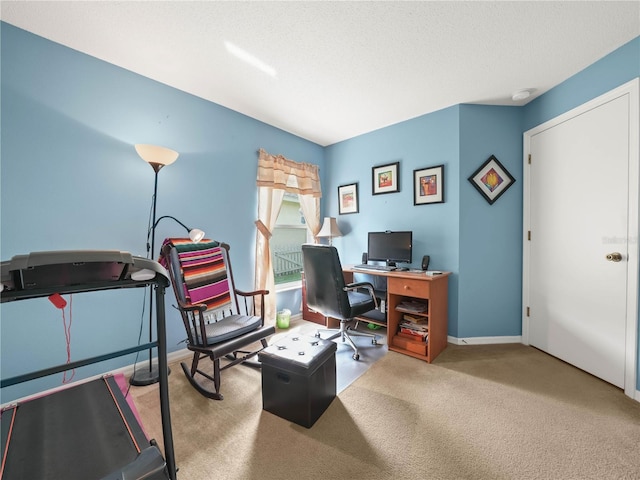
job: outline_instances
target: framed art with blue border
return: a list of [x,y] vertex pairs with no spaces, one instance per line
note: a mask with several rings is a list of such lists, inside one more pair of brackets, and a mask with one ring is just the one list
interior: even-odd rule
[[491,205],[511,186],[515,183],[515,180],[505,167],[501,164],[495,156],[491,155],[468,179],[471,183],[485,199]]

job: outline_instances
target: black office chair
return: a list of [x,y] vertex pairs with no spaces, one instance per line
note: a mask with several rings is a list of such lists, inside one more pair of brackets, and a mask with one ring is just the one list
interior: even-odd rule
[[[340,319],[340,329],[325,329],[334,333],[326,339],[331,340],[340,337],[354,349],[353,360],[359,360],[358,350],[351,336],[364,336],[372,338],[372,344],[377,345],[377,335],[358,332],[349,328],[347,324],[355,317],[377,308],[377,301],[372,283],[362,282],[345,284],[340,260],[336,248],[330,245],[302,245],[303,261],[303,267],[306,285],[306,300],[309,308],[320,313],[324,316]],[[320,337],[320,329],[315,336]]]

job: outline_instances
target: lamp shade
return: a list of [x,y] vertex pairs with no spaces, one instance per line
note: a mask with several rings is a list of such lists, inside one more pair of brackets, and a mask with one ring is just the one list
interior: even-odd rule
[[169,165],[175,162],[179,155],[176,151],[164,147],[145,144],[136,144],[135,147],[136,151],[140,157],[152,166],[156,172],[164,166]]
[[342,232],[338,228],[336,220],[334,217],[325,217],[321,229],[315,237],[324,238],[329,238],[338,237],[342,236]]
[[204,237],[205,236],[205,232],[200,229],[196,228],[195,228],[189,231],[189,238],[195,243],[197,243],[201,241]]

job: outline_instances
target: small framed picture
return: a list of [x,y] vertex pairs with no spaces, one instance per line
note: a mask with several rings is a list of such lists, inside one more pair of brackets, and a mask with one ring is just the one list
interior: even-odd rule
[[421,205],[439,203],[444,203],[444,165],[438,165],[414,170],[414,205]]
[[340,215],[345,214],[358,213],[359,210],[358,205],[358,183],[353,183],[344,185],[338,187],[339,213]]
[[515,180],[502,164],[498,160],[493,154],[468,178],[472,184],[491,206],[515,181]]
[[372,193],[373,195],[399,192],[399,162],[378,166],[372,168]]

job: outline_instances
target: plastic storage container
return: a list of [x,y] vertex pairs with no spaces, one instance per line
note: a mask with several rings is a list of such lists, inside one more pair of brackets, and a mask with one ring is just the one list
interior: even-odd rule
[[276,323],[277,327],[281,329],[285,329],[289,328],[290,324],[291,311],[288,309],[284,309],[278,312],[277,311]]

